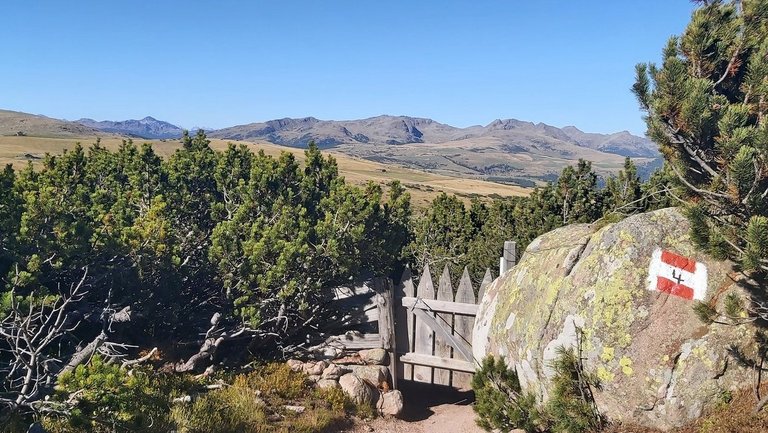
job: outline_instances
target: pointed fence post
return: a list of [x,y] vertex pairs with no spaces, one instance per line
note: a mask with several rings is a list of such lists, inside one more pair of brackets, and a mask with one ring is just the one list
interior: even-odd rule
[[[446,264],[439,280],[437,295],[437,300],[452,302],[454,301],[453,291],[449,269]],[[434,355],[443,358],[451,358],[451,354],[452,350],[451,346],[440,338],[435,338],[435,346]],[[451,374],[450,370],[440,369],[434,369],[434,379],[433,383],[447,386],[451,384]],[[443,325],[445,325],[449,330],[453,328],[453,314],[449,313],[436,313],[436,320]]]
[[478,292],[477,303],[479,304],[482,300],[486,288],[493,280],[490,269],[486,269],[486,271],[483,279],[481,283],[480,288]]
[[505,241],[503,249],[503,255],[500,259],[500,270],[499,275],[503,274],[516,265],[516,242],[512,241]]
[[[476,300],[471,280],[467,269],[465,266],[456,294],[455,302],[463,303],[476,304]],[[473,327],[475,319],[473,316],[457,315],[454,316],[454,333],[462,340],[471,344]],[[472,374],[455,371],[452,374],[452,386],[456,388],[467,389],[471,386],[471,382]],[[459,352],[454,349],[452,358],[464,360],[464,356]],[[473,359],[466,359],[466,361],[473,362]]]
[[[418,354],[428,355],[432,356],[434,348],[434,333],[428,324],[424,323],[420,318],[415,318],[415,331],[414,352]],[[431,300],[435,299],[435,291],[429,267],[426,264],[417,289],[417,297]],[[413,367],[413,380],[419,382],[432,383],[432,378],[433,368],[426,366],[419,366],[417,365]],[[433,313],[426,313],[431,315]]]
[[[398,284],[395,291],[395,338],[398,352],[397,356],[407,353],[413,352],[414,342],[414,323],[413,314],[409,313],[408,308],[402,306],[402,297],[415,297],[415,290],[410,269],[406,267]],[[412,380],[413,376],[412,365],[399,362],[397,364],[398,372],[398,377],[405,380]]]

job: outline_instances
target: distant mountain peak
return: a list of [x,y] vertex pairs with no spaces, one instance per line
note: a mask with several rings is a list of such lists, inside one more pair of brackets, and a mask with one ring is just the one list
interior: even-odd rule
[[158,120],[150,116],[147,116],[142,119],[138,120],[133,119],[121,121],[96,121],[92,119],[84,118],[77,121],[78,123],[101,131],[126,135],[147,139],[169,139],[181,137],[183,129],[168,122]]

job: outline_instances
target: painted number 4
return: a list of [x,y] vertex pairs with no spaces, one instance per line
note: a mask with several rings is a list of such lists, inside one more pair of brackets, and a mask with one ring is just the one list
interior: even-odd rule
[[689,300],[704,300],[706,296],[707,284],[707,269],[705,265],[692,259],[661,249],[656,249],[653,253],[649,267],[648,290],[663,292]]

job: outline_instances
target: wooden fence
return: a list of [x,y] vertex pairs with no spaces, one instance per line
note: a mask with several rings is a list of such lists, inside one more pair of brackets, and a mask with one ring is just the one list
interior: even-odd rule
[[[372,348],[383,348],[389,352],[392,383],[396,390],[398,380],[407,380],[468,389],[478,361],[473,358],[471,345],[474,322],[485,288],[492,280],[489,268],[476,292],[466,267],[455,290],[447,267],[443,268],[436,289],[429,266],[425,266],[416,286],[410,270],[406,269],[399,282],[395,284],[388,278],[379,278],[351,288],[337,288],[334,297],[335,307],[342,312],[340,321],[347,326],[361,326],[362,331],[350,331],[330,337],[316,349],[335,349],[341,351],[350,351]],[[504,253],[500,260],[500,274],[515,265],[515,243],[509,241],[504,243]]]
[[479,301],[485,288],[491,281],[491,273],[488,269],[478,291],[474,290],[468,271],[464,270],[457,288],[454,290],[448,268],[445,267],[438,281],[436,291],[430,269],[426,266],[415,287],[410,270],[405,271],[399,283],[395,287],[395,335],[398,361],[396,365],[397,375],[400,379],[464,388],[469,388],[472,373],[475,369],[475,362],[471,354],[472,331]]

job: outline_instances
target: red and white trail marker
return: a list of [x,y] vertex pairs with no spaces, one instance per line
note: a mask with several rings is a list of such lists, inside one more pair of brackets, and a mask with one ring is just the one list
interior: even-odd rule
[[705,265],[692,259],[658,248],[653,253],[649,267],[649,290],[667,293],[689,300],[705,300],[707,287],[707,269]]

